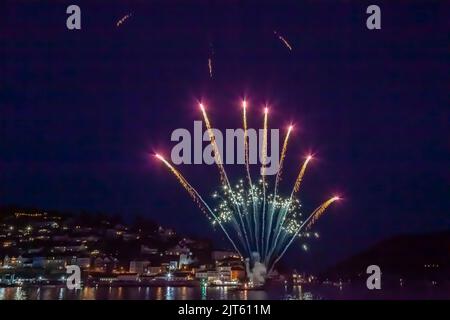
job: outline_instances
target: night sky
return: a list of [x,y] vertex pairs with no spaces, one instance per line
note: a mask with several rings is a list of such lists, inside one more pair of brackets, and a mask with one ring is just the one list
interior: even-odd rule
[[[249,126],[259,128],[262,123],[262,105],[267,102],[271,107],[269,122],[273,128],[285,128],[291,121],[297,125],[290,142],[281,189],[289,192],[303,156],[312,151],[316,156],[304,180],[301,198],[307,212],[334,193],[342,195],[346,199],[332,207],[315,227],[322,237],[310,243],[310,251],[303,252],[299,243],[292,247],[284,262],[295,266],[323,268],[384,238],[399,234],[450,229],[449,26],[449,7],[445,1],[295,1],[264,1],[148,1],[21,1],[2,1],[0,25],[0,205],[13,204],[51,209],[101,211],[120,214],[127,218],[141,213],[181,232],[215,239],[218,246],[228,246],[219,231],[215,232],[190,198],[163,166],[150,156],[155,150],[170,155],[172,131],[177,128],[193,129],[193,121],[202,119],[196,104],[199,99],[207,103],[212,125],[221,129],[241,127],[240,101],[245,95],[249,101]],[[220,185],[217,167],[183,165],[178,167],[206,198]],[[66,6],[77,3],[82,9],[82,31],[66,30]],[[382,30],[370,31],[366,28],[366,9],[369,4],[379,4],[382,11]],[[236,179],[244,174],[243,167],[229,166],[230,176]],[[290,52],[274,34],[275,29],[294,47]],[[130,11],[133,15],[118,29],[115,22]],[[213,49],[213,79],[208,74],[208,60]]]

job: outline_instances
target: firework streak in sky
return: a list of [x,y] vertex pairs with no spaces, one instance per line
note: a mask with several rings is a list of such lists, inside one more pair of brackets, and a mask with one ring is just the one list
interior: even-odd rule
[[132,16],[132,13],[128,13],[130,14],[127,14],[117,21],[116,26],[116,27],[120,27],[124,22]]
[[293,50],[291,49],[293,49],[291,45],[282,35],[278,34],[278,32],[276,31],[274,31],[275,37],[276,35],[278,39],[291,51]]
[[221,188],[212,195],[218,204],[212,209],[207,203],[177,169],[160,154],[154,155],[163,162],[210,220],[213,225],[218,225],[241,257],[250,259],[252,263],[259,262],[263,263],[268,270],[272,270],[294,241],[308,231],[312,226],[332,203],[341,199],[335,195],[320,205],[305,219],[302,214],[300,201],[297,197],[308,163],[312,160],[312,156],[308,155],[302,164],[289,197],[283,197],[278,194],[278,186],[281,179],[283,162],[287,152],[289,137],[294,126],[289,126],[284,140],[280,158],[279,170],[276,175],[272,194],[270,191],[264,165],[267,157],[267,146],[268,108],[264,108],[264,128],[263,145],[261,153],[263,166],[258,179],[253,182],[249,165],[249,155],[247,117],[247,101],[242,102],[243,117],[246,178],[240,180],[232,186],[224,168],[214,134],[204,105],[200,103],[199,105],[208,133],[220,175]]
[[213,77],[213,73],[212,60],[210,57],[208,60],[208,64],[209,74],[211,78]]

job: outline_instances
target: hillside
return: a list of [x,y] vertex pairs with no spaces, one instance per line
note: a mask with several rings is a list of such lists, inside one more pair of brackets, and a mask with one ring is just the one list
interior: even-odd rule
[[393,237],[383,241],[356,255],[345,260],[321,274],[321,278],[333,280],[354,280],[367,278],[366,270],[367,266],[375,264],[381,268],[383,278],[397,281],[402,280],[420,281],[430,282],[435,281],[446,282],[450,281],[450,231],[416,235],[404,235]]

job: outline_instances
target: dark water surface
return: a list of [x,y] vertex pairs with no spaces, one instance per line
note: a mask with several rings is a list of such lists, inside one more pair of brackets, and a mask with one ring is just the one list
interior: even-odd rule
[[397,288],[393,290],[386,290],[371,291],[361,288],[355,289],[324,285],[300,285],[298,286],[281,286],[263,290],[245,291],[224,287],[86,287],[80,290],[69,290],[65,287],[55,286],[12,287],[0,288],[0,300],[96,300],[121,300],[125,299],[138,300],[228,300],[234,299],[245,300],[265,300],[269,299],[282,300],[288,299],[303,300],[338,299],[450,299],[450,291],[441,288],[415,289]]

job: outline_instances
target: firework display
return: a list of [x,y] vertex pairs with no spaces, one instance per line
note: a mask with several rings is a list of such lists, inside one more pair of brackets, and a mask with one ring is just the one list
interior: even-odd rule
[[[38,310],[2,300],[103,300],[99,317],[109,310],[116,317],[136,316],[136,305],[125,307],[126,300],[142,300],[143,315],[173,319],[266,319],[303,316],[309,310],[315,317],[328,316],[330,301],[334,311],[365,318],[351,302],[369,300],[372,309],[384,320],[383,300],[401,301],[402,315],[427,300],[450,300],[450,228],[449,67],[450,1],[360,1],[352,0],[224,1],[128,1],[29,1],[3,0],[0,27],[0,116],[0,300],[4,318],[30,310],[34,318]],[[55,311],[46,301],[42,315],[64,317],[69,312],[86,316],[81,304]],[[438,310],[426,302],[427,316]]]
[[334,196],[322,203],[309,215],[305,216],[302,211],[302,205],[297,196],[309,162],[313,159],[312,155],[308,155],[302,165],[296,179],[290,196],[286,197],[278,194],[278,187],[281,179],[283,163],[286,156],[289,139],[293,126],[289,126],[283,144],[278,171],[272,189],[268,177],[265,173],[265,166],[267,154],[268,107],[264,108],[262,155],[262,167],[257,179],[253,183],[249,162],[249,148],[247,118],[247,101],[242,102],[243,117],[246,178],[239,179],[237,183],[231,184],[223,164],[212,126],[204,105],[200,103],[199,105],[214,154],[215,162],[219,169],[221,185],[219,189],[211,196],[217,205],[211,206],[203,199],[192,185],[160,154],[154,155],[164,163],[211,221],[212,225],[218,225],[239,255],[253,266],[257,264],[264,266],[265,272],[270,273],[294,241],[303,235],[303,231],[309,230],[331,204],[341,199],[337,196]]

